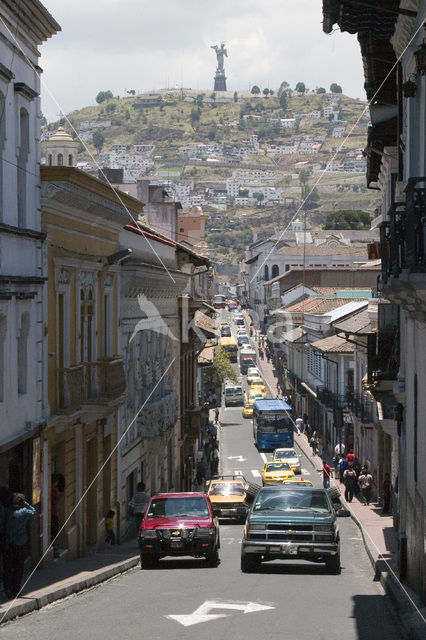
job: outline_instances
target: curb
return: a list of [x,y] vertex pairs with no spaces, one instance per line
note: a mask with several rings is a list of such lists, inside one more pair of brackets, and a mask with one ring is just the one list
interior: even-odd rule
[[92,587],[115,576],[125,572],[139,564],[139,556],[135,556],[125,560],[92,572],[91,575],[84,578],[70,579],[65,585],[58,587],[52,586],[41,589],[36,592],[34,596],[28,595],[19,598],[10,605],[6,603],[0,607],[0,622],[4,623],[18,617],[39,609],[51,603]]

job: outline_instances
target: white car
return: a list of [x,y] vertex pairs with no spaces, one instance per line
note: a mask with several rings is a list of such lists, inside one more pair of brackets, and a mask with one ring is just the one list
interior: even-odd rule
[[252,381],[253,380],[262,377],[260,372],[258,368],[256,367],[249,367],[247,371],[247,381],[250,385]]
[[291,466],[294,473],[301,473],[301,464],[300,459],[295,449],[291,448],[280,448],[274,450],[273,457],[273,461],[278,461],[287,462]]

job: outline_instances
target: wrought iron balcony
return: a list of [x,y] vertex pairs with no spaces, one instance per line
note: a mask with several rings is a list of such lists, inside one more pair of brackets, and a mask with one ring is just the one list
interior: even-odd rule
[[368,397],[365,393],[352,393],[349,399],[348,405],[358,419],[365,423],[371,422],[375,422],[377,412],[375,403],[371,400]]
[[78,409],[85,403],[95,404],[100,403],[104,404],[118,399],[125,392],[126,384],[123,360],[120,356],[110,358],[103,358],[97,361],[78,364],[68,368],[57,369],[57,407],[59,411],[69,413]]
[[381,240],[382,268],[382,283],[386,284],[391,277],[397,278],[403,269],[413,273],[426,272],[426,176],[409,179],[405,190],[406,196],[406,201],[393,203],[389,212],[389,220],[380,225]]
[[333,392],[325,387],[318,386],[316,389],[317,399],[325,406],[330,409],[345,409],[348,405],[347,397],[344,395],[337,394]]

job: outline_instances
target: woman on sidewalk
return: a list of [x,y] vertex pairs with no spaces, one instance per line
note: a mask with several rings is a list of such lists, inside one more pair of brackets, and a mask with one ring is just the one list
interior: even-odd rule
[[366,467],[363,467],[360,475],[358,479],[358,484],[361,490],[362,495],[364,500],[363,504],[367,506],[370,504],[371,491],[373,482],[372,476],[371,475]]

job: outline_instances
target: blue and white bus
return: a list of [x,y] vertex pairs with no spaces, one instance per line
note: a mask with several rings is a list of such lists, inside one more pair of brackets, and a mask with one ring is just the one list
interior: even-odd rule
[[259,451],[266,450],[273,450],[277,448],[292,448],[294,445],[294,431],[293,422],[291,416],[291,407],[285,401],[278,399],[263,399],[255,401],[253,415],[253,431],[254,441]]

